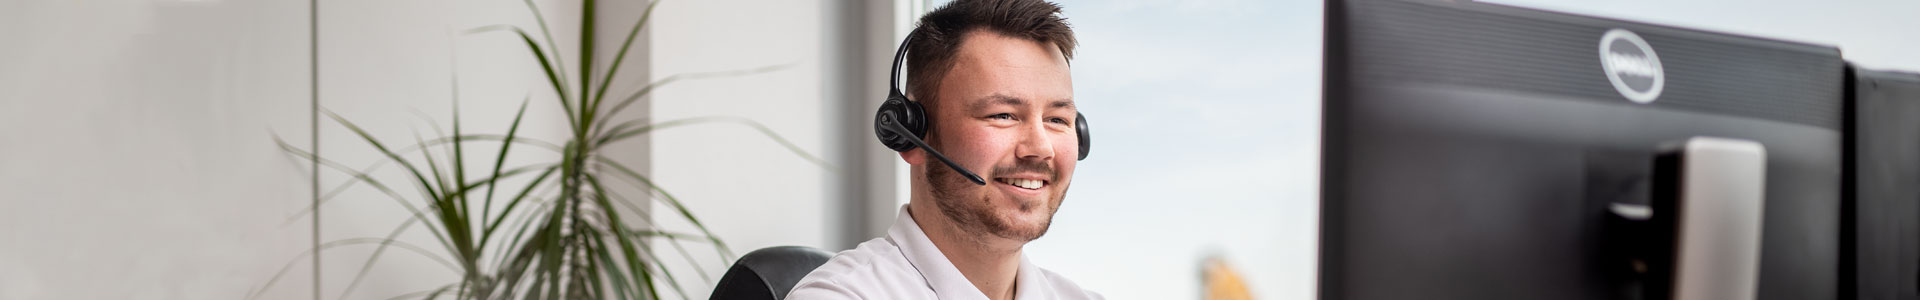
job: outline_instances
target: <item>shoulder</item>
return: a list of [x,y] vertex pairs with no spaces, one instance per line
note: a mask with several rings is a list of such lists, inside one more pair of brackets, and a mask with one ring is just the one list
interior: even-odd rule
[[902,271],[913,272],[916,278],[920,277],[900,252],[899,248],[884,238],[877,238],[860,244],[856,248],[839,252],[827,262],[814,270],[801,280],[801,285],[816,280],[830,282],[856,280],[879,276],[889,276]]
[[788,299],[893,299],[919,295],[915,291],[925,289],[929,297],[931,292],[918,273],[891,242],[883,238],[878,238],[862,243],[854,249],[839,252],[835,256],[800,280],[789,294]]
[[1043,275],[1043,279],[1052,291],[1052,293],[1058,299],[1078,299],[1105,300],[1104,296],[1092,291],[1084,289],[1076,283],[1061,275],[1045,268],[1038,268]]

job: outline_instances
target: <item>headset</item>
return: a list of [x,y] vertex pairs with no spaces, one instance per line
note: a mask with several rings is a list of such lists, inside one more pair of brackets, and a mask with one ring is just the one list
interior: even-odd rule
[[[926,144],[923,140],[932,121],[922,105],[909,99],[900,89],[900,74],[908,47],[920,30],[916,30],[909,33],[896,52],[892,65],[889,96],[877,111],[874,122],[875,134],[883,145],[897,152],[905,152],[917,147],[922,149],[978,185],[986,185],[985,180],[969,170],[959,165]],[[1087,157],[1090,147],[1090,133],[1088,123],[1083,113],[1077,113],[1074,125],[1077,136],[1079,150],[1077,160],[1083,160]]]

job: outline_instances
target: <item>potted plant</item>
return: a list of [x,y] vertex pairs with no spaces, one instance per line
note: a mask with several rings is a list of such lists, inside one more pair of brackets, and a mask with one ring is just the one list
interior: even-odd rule
[[[518,135],[528,102],[524,99],[504,134],[468,134],[460,127],[459,99],[454,99],[451,134],[419,139],[405,148],[376,138],[365,129],[329,110],[326,116],[351,131],[387,159],[359,170],[276,140],[285,152],[354,177],[352,181],[328,193],[328,199],[349,185],[364,184],[388,196],[413,215],[384,238],[339,240],[318,245],[303,256],[341,246],[370,245],[377,247],[342,295],[351,294],[385,250],[395,247],[424,252],[429,250],[396,239],[400,234],[419,227],[429,231],[449,259],[441,261],[462,273],[458,280],[430,290],[404,296],[468,299],[659,299],[662,291],[656,280],[675,281],[646,239],[663,238],[690,259],[679,242],[711,243],[725,260],[732,261],[732,252],[677,198],[640,172],[602,154],[603,147],[660,129],[703,123],[732,123],[752,127],[796,154],[823,167],[831,168],[820,157],[807,153],[758,122],[735,117],[706,117],[653,122],[643,119],[612,122],[626,108],[660,86],[682,79],[772,71],[778,66],[743,71],[672,76],[648,84],[623,97],[610,98],[608,93],[629,49],[659,2],[652,2],[630,29],[604,74],[593,74],[594,0],[583,0],[578,79],[569,77],[545,18],[531,0],[524,2],[540,26],[538,36],[518,26],[498,25],[475,28],[467,33],[505,32],[518,36],[538,63],[564,112],[570,134],[561,141],[544,141]],[[628,185],[648,192],[649,199],[662,201],[672,215],[687,219],[696,232],[668,232],[647,224],[636,225],[621,209],[643,214],[646,210],[610,191],[615,185]],[[528,147],[560,153],[559,159],[530,165],[506,166],[507,155]],[[478,158],[485,170],[470,170],[465,148],[478,146],[497,147],[497,156]],[[386,164],[396,165],[405,172],[405,182],[390,184],[368,174]],[[291,263],[248,296],[255,299],[290,269]],[[524,184],[507,186],[502,179],[531,177]],[[403,196],[401,186],[419,190],[418,197]],[[666,284],[684,298],[688,293],[675,284]]]

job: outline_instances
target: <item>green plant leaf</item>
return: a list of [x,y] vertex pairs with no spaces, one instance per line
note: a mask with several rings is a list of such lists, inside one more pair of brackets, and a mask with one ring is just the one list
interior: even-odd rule
[[[639,287],[639,284],[628,286],[628,276],[618,268],[612,267],[605,267],[601,268],[596,268],[597,271],[605,273],[605,275],[612,278],[612,288],[618,297],[618,299],[632,299],[639,292],[632,290]],[[615,266],[618,264],[607,251],[593,251],[591,257],[594,265]],[[595,239],[593,247],[603,249],[607,247],[601,240]]]
[[619,163],[605,158],[596,158],[597,163],[604,166],[612,167],[619,171],[617,174],[622,174],[643,184],[663,198],[667,204],[676,210],[680,216],[686,219],[704,235],[710,237],[709,241],[714,244],[724,261],[734,261],[730,249],[721,241],[696,217],[676,198],[659,186],[646,176],[642,175]]
[[[450,242],[446,246],[451,247],[462,262],[469,261],[473,254],[468,242],[470,235],[452,198],[459,186],[448,186],[459,184],[446,182],[448,176],[443,176],[442,171],[433,158],[431,151],[423,151],[422,155],[426,161],[434,179],[432,183],[420,183],[424,185],[436,185],[439,192],[429,196],[432,204],[429,211],[434,212],[440,220],[440,225],[447,230],[447,237]],[[419,143],[424,144],[424,140],[416,132],[415,136]],[[473,269],[470,265],[468,269]]]
[[515,208],[527,198],[529,194],[543,182],[547,178],[560,168],[558,166],[554,166],[547,169],[540,175],[526,185],[514,198],[510,199],[502,210],[498,217],[483,229],[482,238],[482,244],[484,244],[486,239],[492,236],[493,233],[507,216],[512,214]]
[[[688,241],[706,243],[714,239],[713,237],[691,234],[670,232],[659,230],[651,230],[628,228],[626,234],[641,238],[654,237],[664,237],[668,244],[672,246],[681,257],[690,262],[698,261],[683,245],[681,241]],[[637,207],[627,199],[615,193],[607,193],[607,196],[611,197],[613,202],[620,204],[636,214],[645,215],[647,211]],[[702,279],[709,284],[713,283],[711,278],[704,269],[693,268]],[[648,228],[661,228],[646,218],[638,218]]]
[[[427,144],[413,144],[398,151],[403,155],[411,154],[417,151],[424,151],[424,147],[432,146],[457,141],[461,142],[478,141],[502,141],[538,147],[551,150],[556,153],[560,151],[560,146],[545,142],[521,137],[511,137],[489,134],[474,134],[454,137],[437,138],[427,141]],[[380,160],[354,171],[344,168],[344,164],[322,159],[322,164],[331,164],[333,169],[343,169],[342,173],[355,174],[370,174],[393,162],[392,160]],[[329,203],[349,188],[361,184],[362,180],[352,180],[338,184],[321,195],[320,201],[322,205]],[[305,159],[314,159],[311,155],[306,152],[288,144],[275,135],[274,138],[282,150]],[[289,226],[312,212],[313,207],[304,207],[286,220],[279,226]]]
[[260,287],[251,292],[247,299],[257,299],[274,286],[292,267],[301,262],[310,255],[317,255],[318,251],[347,246],[370,244],[379,244],[383,245],[392,244],[398,247],[415,252],[442,264],[452,271],[457,273],[463,271],[450,261],[422,248],[400,241],[390,239],[370,238],[352,238],[327,242],[302,252],[282,267]]
[[[319,161],[322,165],[351,175],[357,180],[366,183],[387,195],[397,203],[412,213],[412,217],[423,221],[427,221],[425,212],[414,206],[392,189],[365,173],[358,172],[336,162],[320,158],[309,152],[304,151],[284,142],[276,136],[276,141],[283,151],[305,158]],[[438,229],[431,226],[426,226],[434,235],[444,243],[446,236]]]
[[[459,80],[457,72],[449,72],[451,93],[450,110],[452,121],[452,137],[461,136],[461,122],[459,106],[460,102],[458,87]],[[453,182],[457,184],[465,184],[465,164],[463,148],[464,143],[455,142],[451,143],[452,149],[451,163]],[[457,199],[454,203],[458,206],[458,214],[462,220],[461,227],[471,229],[474,225],[466,220],[470,219],[471,212],[466,195],[466,189],[462,188],[459,192],[453,194],[450,198]],[[471,256],[478,256],[477,249],[469,249],[474,252]],[[475,240],[471,235],[465,237],[468,241]],[[462,288],[461,294],[465,293],[466,289]],[[496,170],[500,165],[496,163]],[[478,248],[475,246],[468,246],[472,248]],[[512,143],[502,143],[508,145]],[[472,230],[468,230],[469,235]],[[481,219],[485,220],[484,215]]]
[[[608,196],[612,191],[606,188],[601,182],[600,178],[591,174],[586,174],[586,181],[597,191],[593,198],[602,209],[604,216],[609,224],[607,226],[620,245],[621,254],[627,261],[628,272],[639,273],[646,271],[636,252],[651,252],[649,251],[637,251],[630,246],[638,243],[627,239],[625,231],[627,224],[621,220],[616,207],[612,205],[611,201]],[[663,275],[667,276],[669,281],[673,281],[672,275],[663,270]],[[646,283],[636,281],[635,285],[641,285]],[[679,289],[676,283],[675,288]],[[596,235],[595,239],[600,238]]]
[[[601,138],[599,144],[609,144],[623,140],[630,137],[651,132],[655,130],[704,123],[729,123],[743,125],[751,128],[774,141],[789,151],[823,168],[833,171],[839,170],[822,158],[808,152],[785,138],[763,124],[744,118],[725,116],[706,116],[671,120],[658,123],[643,125],[621,131],[614,131]],[[628,124],[642,124],[646,120],[635,120],[620,124],[617,128],[633,127]]]
[[423,291],[418,291],[387,298],[387,300],[395,300],[412,298],[417,297],[421,297],[427,299],[434,299],[440,294],[449,289],[454,287],[454,284],[448,284],[437,288]]
[[[494,197],[494,192],[497,185],[493,179],[499,177],[500,169],[504,165],[510,151],[512,143],[502,143],[495,160],[492,172],[494,174],[488,183],[480,217],[481,222],[480,226],[483,230],[480,246],[484,248],[487,239],[483,236],[493,231],[487,223],[488,216],[491,216],[491,210]],[[531,99],[524,99],[518,109],[513,120],[508,128],[505,140],[513,140],[517,134],[529,103]],[[541,178],[551,174],[551,170],[542,173]]]
[[593,105],[587,106],[593,109],[598,110],[608,88],[616,77],[617,72],[624,63],[624,59],[638,34],[646,24],[654,10],[661,2],[656,0],[649,3],[639,19],[634,24],[625,38],[608,69],[607,74],[598,82],[602,83],[590,99],[594,99]]
[[[549,61],[545,52],[526,31],[516,26],[506,25],[491,25],[468,30],[467,33],[478,33],[494,31],[510,31],[520,36],[531,52],[540,63],[543,71],[548,79],[549,85],[553,88],[570,124],[576,122],[577,117],[574,106],[569,96],[571,92],[565,83],[564,70],[558,69],[557,63]],[[529,7],[533,6],[531,1],[527,1]],[[541,21],[544,32],[545,22]],[[540,16],[536,11],[535,15]]]
[[650,93],[655,89],[680,80],[701,79],[707,78],[741,76],[769,72],[784,69],[794,64],[783,64],[749,69],[724,71],[676,74],[647,84],[637,91],[629,95],[607,111],[607,115],[595,122],[593,136],[598,136],[602,134],[598,130],[620,113],[624,112],[625,108]]
[[[346,289],[342,293],[339,299],[344,299],[354,291],[362,281],[390,244],[384,243],[375,248],[374,252],[366,259],[361,268],[350,282]],[[399,234],[404,232],[414,224],[420,220],[416,218],[410,218],[404,221],[383,238],[387,240],[393,240],[397,238]]]
[[[575,124],[575,128],[582,128],[591,123],[597,112],[596,108],[592,110],[594,99],[583,94],[592,90],[593,85],[592,78],[592,70],[594,66],[595,35],[597,27],[595,23],[597,14],[593,13],[597,3],[593,0],[581,0],[579,51],[580,88],[581,94],[580,98],[582,117],[579,124]],[[525,0],[531,5],[531,0]]]
[[389,158],[399,163],[411,173],[415,178],[424,195],[434,199],[431,195],[440,194],[440,191],[434,189],[429,180],[410,162],[400,156],[396,153],[390,150],[365,130],[328,109],[325,113],[332,119],[346,127]]

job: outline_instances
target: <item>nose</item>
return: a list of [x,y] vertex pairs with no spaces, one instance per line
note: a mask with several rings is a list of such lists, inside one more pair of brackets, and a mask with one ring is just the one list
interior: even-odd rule
[[[1046,123],[1042,121],[1029,122],[1029,126],[1024,126],[1026,130],[1023,130],[1015,153],[1023,160],[1036,160],[1049,161],[1055,156],[1054,148],[1047,132]],[[1041,118],[1030,118],[1035,120],[1044,120]]]

